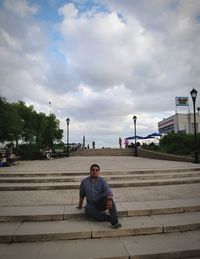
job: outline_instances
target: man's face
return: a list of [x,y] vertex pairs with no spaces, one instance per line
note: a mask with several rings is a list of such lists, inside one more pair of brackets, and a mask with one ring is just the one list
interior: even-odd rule
[[93,178],[95,178],[99,176],[100,169],[98,167],[94,166],[93,166],[90,171],[90,176]]

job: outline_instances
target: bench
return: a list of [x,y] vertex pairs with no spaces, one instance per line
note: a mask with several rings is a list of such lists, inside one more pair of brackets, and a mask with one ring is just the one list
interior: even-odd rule
[[52,152],[51,156],[57,158],[61,157],[65,157],[69,154],[66,152],[64,152],[64,149],[55,149],[53,153]]
[[[51,157],[54,158],[59,158],[67,156],[67,152],[64,152],[64,149],[60,148],[61,149],[55,149],[54,152],[51,153]],[[42,155],[46,158],[47,158],[46,151],[44,149],[40,149],[40,153],[42,153]]]

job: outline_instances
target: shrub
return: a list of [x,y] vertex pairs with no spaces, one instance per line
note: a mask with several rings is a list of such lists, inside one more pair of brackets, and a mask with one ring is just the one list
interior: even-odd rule
[[20,146],[19,144],[18,151],[20,156],[22,160],[32,160],[41,159],[42,157],[42,155],[40,151],[40,147],[39,149],[38,146],[34,144],[21,144]]
[[185,147],[183,143],[172,143],[166,148],[166,152],[170,154],[181,155],[186,155],[190,154],[190,150],[186,147]]
[[[143,144],[143,148],[155,151],[178,155],[191,155],[194,151],[194,136],[193,134],[179,133],[169,133],[160,139],[160,141],[159,146],[156,145],[152,143],[149,145]],[[197,136],[198,147],[200,151],[200,133],[198,133]]]

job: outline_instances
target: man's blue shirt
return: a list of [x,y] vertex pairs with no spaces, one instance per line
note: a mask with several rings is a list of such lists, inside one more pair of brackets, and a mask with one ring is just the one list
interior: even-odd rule
[[80,196],[81,198],[85,198],[86,196],[86,201],[89,203],[95,202],[106,196],[111,195],[112,195],[112,192],[106,181],[101,177],[99,176],[93,181],[92,182],[92,178],[89,176],[82,180],[80,187]]

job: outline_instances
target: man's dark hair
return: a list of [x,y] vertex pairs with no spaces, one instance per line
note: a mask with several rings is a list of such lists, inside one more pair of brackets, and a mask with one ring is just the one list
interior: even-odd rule
[[100,166],[97,164],[92,164],[90,167],[90,172],[92,168],[95,167],[97,167],[100,171]]

